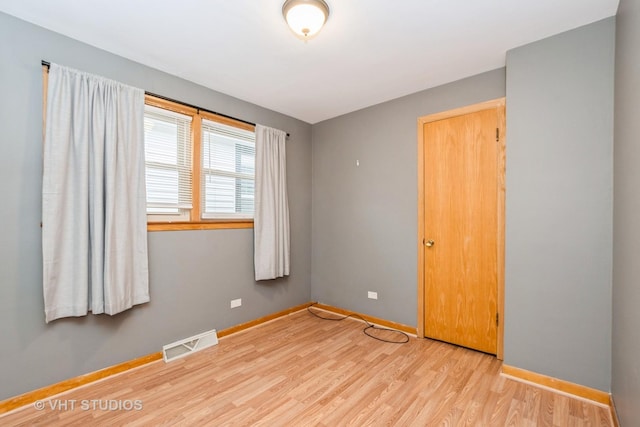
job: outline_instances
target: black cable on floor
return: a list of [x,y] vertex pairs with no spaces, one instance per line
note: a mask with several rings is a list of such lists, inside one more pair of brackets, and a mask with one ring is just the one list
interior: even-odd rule
[[[357,314],[353,313],[340,317],[328,317],[322,316],[316,312],[312,311],[311,308],[317,303],[314,303],[307,307],[307,311],[316,317],[324,320],[335,321],[341,321],[351,317],[351,318],[363,320],[367,326],[363,329],[363,333],[368,336],[372,338],[383,342],[397,344],[404,344],[409,342],[409,336],[405,332],[394,329],[386,328],[377,326],[369,322],[364,318]],[[400,334],[404,337],[401,341],[395,341],[383,339],[375,336],[367,332],[370,329],[379,330],[392,332]]]

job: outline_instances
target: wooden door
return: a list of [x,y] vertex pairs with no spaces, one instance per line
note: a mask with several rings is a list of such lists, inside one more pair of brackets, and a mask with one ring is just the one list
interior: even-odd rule
[[504,154],[499,138],[504,110],[504,105],[437,120],[425,122],[422,129],[424,162],[423,224],[424,330],[425,336],[497,355],[498,315],[498,284],[503,246],[499,242],[502,224],[503,196],[500,187],[504,177],[502,163]]

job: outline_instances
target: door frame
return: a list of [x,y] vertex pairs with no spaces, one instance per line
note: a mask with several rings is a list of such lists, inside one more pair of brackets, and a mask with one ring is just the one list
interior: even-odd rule
[[[424,142],[424,124],[489,109],[501,107],[505,107],[506,99],[500,98],[425,116],[418,118],[418,224],[417,242],[418,254],[418,270],[417,274],[418,292],[418,314],[417,331],[418,337],[424,338],[425,324],[425,295],[424,282],[425,252],[424,241],[426,237],[424,220],[425,188],[424,181],[426,177],[424,155],[425,151]],[[506,148],[505,109],[498,110],[499,141],[497,165],[498,169],[497,242],[497,308],[499,319],[497,331],[497,358],[503,361],[504,343],[504,274],[505,252],[505,198]]]

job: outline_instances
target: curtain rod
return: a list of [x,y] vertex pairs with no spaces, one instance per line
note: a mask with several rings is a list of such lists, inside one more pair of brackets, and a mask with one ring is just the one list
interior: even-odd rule
[[[256,123],[241,119],[235,117],[220,113],[204,108],[187,103],[167,97],[150,92],[146,91],[145,90],[145,94],[168,101],[180,104],[197,110],[202,111],[220,116],[226,118],[241,122],[255,127]],[[45,67],[50,68],[50,62],[43,60],[42,59],[41,64]],[[290,134],[286,132],[286,137],[290,137]]]

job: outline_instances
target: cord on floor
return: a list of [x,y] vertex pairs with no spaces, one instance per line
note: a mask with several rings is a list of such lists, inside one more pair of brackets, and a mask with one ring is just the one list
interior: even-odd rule
[[[400,344],[404,344],[409,342],[409,336],[404,332],[394,329],[386,328],[378,326],[372,324],[363,317],[357,314],[353,313],[340,317],[328,317],[322,316],[316,312],[310,309],[317,303],[314,303],[307,307],[307,311],[316,317],[324,320],[335,321],[341,321],[350,318],[358,319],[364,321],[367,326],[363,329],[363,333],[368,336],[374,339],[387,343]],[[402,340],[396,341],[380,338],[370,334],[368,330],[379,330],[393,332],[399,334],[403,336]]]

